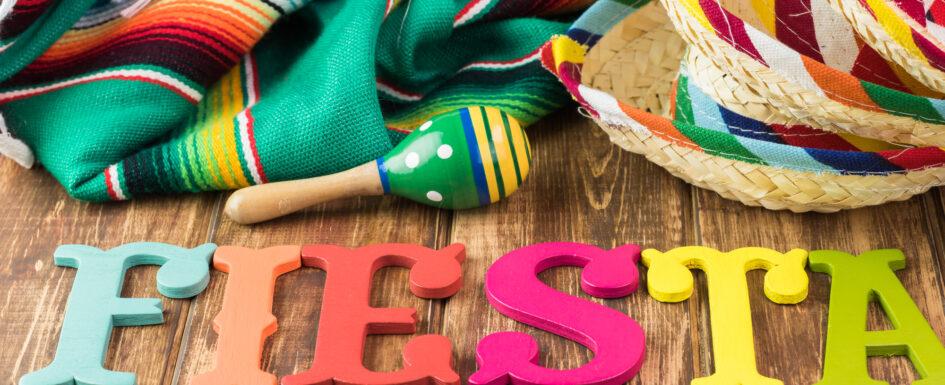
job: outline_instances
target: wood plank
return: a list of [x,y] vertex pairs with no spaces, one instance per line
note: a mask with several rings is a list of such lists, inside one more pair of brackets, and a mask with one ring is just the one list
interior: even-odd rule
[[[0,232],[8,251],[0,261],[0,284],[9,289],[0,310],[0,321],[9,325],[0,342],[17,348],[0,352],[0,373],[8,373],[7,384],[51,362],[74,270],[53,266],[52,251],[61,243],[85,243],[109,249],[123,243],[147,240],[193,246],[207,241],[251,247],[323,243],[355,247],[372,243],[405,242],[440,248],[452,242],[466,243],[465,286],[455,298],[444,301],[424,301],[413,296],[406,285],[407,269],[385,268],[374,277],[372,306],[417,307],[421,318],[417,334],[441,333],[453,340],[457,371],[465,380],[475,369],[475,345],[485,335],[506,330],[525,331],[537,337],[542,348],[541,364],[556,368],[576,367],[590,360],[589,351],[577,344],[510,320],[489,307],[482,289],[485,274],[492,262],[515,248],[546,241],[576,241],[608,248],[628,242],[663,250],[694,243],[724,249],[753,245],[784,250],[830,248],[855,253],[883,247],[902,248],[910,266],[898,274],[940,337],[945,336],[945,258],[943,190],[904,202],[835,214],[793,214],[746,207],[699,189],[693,202],[691,188],[642,158],[612,146],[598,127],[571,111],[560,112],[530,128],[534,159],[532,175],[522,189],[501,204],[453,213],[432,209],[398,198],[359,198],[328,204],[260,226],[243,227],[223,219],[213,226],[223,198],[213,193],[181,197],[150,197],[123,204],[91,204],[73,201],[45,171],[25,171],[6,159],[0,161],[0,201],[9,202],[0,215]],[[711,336],[704,274],[697,273],[694,297],[682,304],[661,304],[645,294],[645,283],[629,298],[603,301],[589,297],[579,289],[579,268],[560,268],[543,272],[539,277],[553,288],[627,312],[643,326],[647,336],[647,359],[640,374],[631,383],[660,384],[687,384],[692,378],[712,374]],[[139,373],[139,384],[183,384],[212,365],[217,344],[211,323],[221,304],[227,275],[215,271],[209,289],[193,301],[165,299],[166,324],[116,329],[105,367]],[[830,279],[824,274],[811,274],[811,296],[798,306],[776,306],[762,297],[762,272],[748,274],[760,373],[784,380],[786,384],[812,384],[820,378]],[[281,329],[267,341],[262,368],[281,376],[306,370],[311,363],[324,273],[308,268],[288,274],[277,283],[274,307]],[[370,336],[364,365],[380,372],[400,368],[400,350],[411,336]],[[907,383],[917,376],[906,358],[871,358],[870,373],[893,384]],[[131,269],[123,296],[157,297],[153,267]],[[870,328],[885,327],[880,311],[872,309]]]
[[[297,214],[252,226],[243,226],[223,218],[212,239],[218,244],[260,248],[281,245],[333,244],[352,248],[371,244],[396,242],[417,244],[438,249],[446,245],[446,229],[451,212],[430,208],[401,198],[389,197],[364,197],[329,203],[311,208]],[[267,339],[263,355],[262,368],[278,377],[303,372],[311,366],[314,350],[325,273],[319,269],[305,267],[280,277],[275,287],[273,314],[278,318],[279,330]],[[184,342],[182,363],[174,375],[174,384],[188,384],[194,375],[210,370],[214,365],[217,335],[212,328],[212,321],[221,308],[227,275],[215,270],[207,293],[195,299],[194,308]],[[418,309],[419,322],[417,335],[435,332],[434,327],[443,300],[431,301],[415,297],[409,290],[408,270],[403,268],[384,268],[373,279],[372,306],[385,307],[413,307]],[[368,337],[364,364],[367,368],[379,371],[390,371],[402,368],[401,349],[413,335],[387,335]]]
[[[922,201],[924,204],[923,210],[928,214],[925,217],[927,226],[926,237],[932,249],[933,257],[936,263],[934,265],[934,274],[938,280],[938,286],[941,291],[940,296],[945,299],[945,200],[943,200],[943,194],[945,194],[945,189],[941,188],[937,188],[932,191],[922,196]],[[945,301],[939,303],[945,313]]]
[[[475,352],[477,341],[489,334],[508,330],[526,332],[536,337],[541,347],[540,365],[561,369],[577,367],[590,360],[590,352],[578,344],[508,319],[490,307],[483,290],[485,274],[493,262],[506,253],[518,248],[542,242],[563,241],[581,242],[608,249],[627,243],[663,248],[692,242],[690,187],[638,156],[631,154],[611,144],[605,134],[592,122],[571,111],[562,111],[548,117],[528,131],[533,148],[533,162],[531,174],[522,188],[503,202],[486,207],[454,213],[451,240],[467,245],[466,280],[459,294],[448,301],[442,330],[453,342],[457,357],[457,370],[464,379],[476,371]],[[580,290],[579,268],[557,268],[542,273],[539,278],[556,289],[612,307],[628,314],[640,323],[647,336],[647,357],[640,375],[632,382],[652,384],[687,384],[693,376],[688,305],[660,304],[647,295],[644,281],[638,291],[627,298],[602,301],[588,296]]]
[[[934,188],[930,193],[926,194],[924,199],[926,212],[928,212],[928,235],[929,241],[935,251],[935,255],[937,262],[939,277],[942,287],[945,287],[945,188]],[[945,302],[941,305],[945,308]]]
[[[123,203],[99,204],[75,201],[44,169],[25,170],[6,158],[0,160],[0,199],[5,207],[0,213],[0,241],[4,246],[0,264],[0,282],[6,291],[0,311],[0,323],[6,328],[0,336],[0,345],[8,347],[0,350],[0,372],[4,383],[15,383],[22,375],[49,365],[54,355],[66,303],[75,274],[75,269],[54,266],[53,251],[61,244],[79,243],[107,249],[126,243],[141,241],[165,242],[190,247],[206,242],[217,194],[211,193],[185,197],[146,197]],[[174,367],[189,300],[164,299],[165,323],[160,325],[115,328],[105,366],[109,369],[137,373],[139,384],[169,384],[165,372]],[[123,296],[161,298],[155,283],[156,266],[131,268],[126,277]]]
[[[795,247],[808,250],[833,249],[856,254],[878,248],[899,248],[906,254],[908,268],[896,273],[942,340],[945,335],[945,313],[940,269],[937,262],[941,255],[941,233],[933,233],[931,224],[939,222],[936,212],[928,209],[930,196],[922,196],[907,201],[831,214],[797,214],[747,207],[737,202],[725,200],[711,191],[698,190],[697,205],[701,244],[724,251],[745,246],[763,246],[784,252]],[[778,306],[763,297],[763,271],[749,272],[749,283],[758,367],[761,374],[783,380],[787,384],[813,384],[821,378],[830,286],[830,278],[827,274],[810,273],[810,295],[799,305]],[[870,359],[870,373],[876,378],[896,384],[907,384],[918,377],[906,357]],[[704,366],[712,368],[711,344],[701,344]],[[874,310],[868,327],[876,329],[884,327],[878,310]],[[708,322],[700,324],[700,335],[710,336]]]

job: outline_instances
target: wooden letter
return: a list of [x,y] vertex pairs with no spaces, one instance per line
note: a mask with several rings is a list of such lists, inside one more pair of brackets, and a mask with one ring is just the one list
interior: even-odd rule
[[555,370],[538,366],[539,350],[537,342],[528,334],[513,332],[491,334],[480,341],[477,347],[477,361],[480,369],[470,377],[469,383],[475,385],[533,384],[574,385],[583,384],[618,385],[630,380],[639,370],[642,364],[645,346],[643,330],[633,319],[618,311],[557,291],[541,282],[536,276],[540,271],[563,265],[583,267],[581,284],[584,291],[596,297],[613,298],[625,296],[635,291],[638,285],[638,271],[635,264],[640,255],[640,248],[634,245],[625,245],[609,251],[585,244],[564,242],[538,244],[518,249],[497,260],[488,271],[485,284],[487,296],[493,307],[506,316],[578,342],[594,352],[594,358],[587,364],[579,368],[568,370]]
[[108,371],[103,367],[113,327],[158,324],[163,322],[162,300],[153,298],[119,298],[127,268],[147,264],[162,265],[157,274],[159,293],[172,298],[187,298],[199,294],[209,283],[209,262],[216,245],[207,244],[191,249],[160,243],[141,242],[122,245],[107,251],[84,245],[62,245],[55,252],[55,264],[78,269],[68,302],[55,358],[49,366],[24,376],[19,380],[20,385],[80,384],[95,385],[134,385],[137,381],[134,373]]
[[446,337],[438,335],[425,335],[409,340],[404,349],[404,370],[386,373],[372,372],[363,367],[363,350],[367,334],[406,334],[415,332],[417,317],[416,308],[374,308],[369,305],[372,278],[377,270],[387,266],[400,266],[410,268],[410,288],[415,295],[425,298],[446,298],[456,293],[462,285],[461,263],[465,258],[464,245],[455,244],[438,251],[421,246],[405,244],[382,244],[362,247],[353,250],[338,246],[324,245],[305,246],[302,251],[303,265],[320,268],[327,272],[313,364],[305,373],[283,377],[282,385],[303,385],[360,384],[367,385],[412,384],[460,384],[459,376],[452,369],[451,343]]
[[[817,385],[879,385],[887,382],[874,380],[868,374],[866,356],[907,355],[923,379],[912,384],[945,384],[945,348],[940,341],[893,271],[905,268],[905,257],[900,250],[886,249],[866,252],[857,257],[843,252],[828,250],[813,251],[810,255],[810,267],[812,271],[830,274],[832,277],[823,379]],[[895,329],[880,331],[866,331],[868,305],[869,301],[878,301]]]
[[662,302],[680,302],[690,297],[693,289],[693,278],[688,268],[698,268],[705,272],[708,282],[714,357],[716,373],[708,377],[694,379],[691,384],[698,385],[762,384],[771,385],[781,385],[781,380],[764,377],[757,372],[755,358],[748,288],[745,273],[750,270],[765,269],[764,292],[771,301],[781,304],[795,304],[805,300],[808,290],[808,279],[805,269],[807,252],[798,248],[785,254],[765,248],[741,248],[725,253],[706,247],[692,246],[676,248],[664,253],[651,249],[643,251],[643,262],[648,268],[648,287],[650,295]]
[[280,246],[257,250],[233,246],[222,246],[215,252],[213,260],[215,268],[228,274],[222,309],[214,320],[214,329],[219,335],[216,366],[210,371],[197,376],[191,381],[191,385],[238,385],[243,384],[266,385],[277,385],[277,380],[274,375],[263,371],[259,367],[265,339],[277,330],[277,320],[271,312],[275,281],[279,276],[301,267],[300,246]]

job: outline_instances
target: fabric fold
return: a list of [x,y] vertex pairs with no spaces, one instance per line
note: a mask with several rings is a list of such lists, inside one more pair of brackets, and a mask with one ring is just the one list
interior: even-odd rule
[[[363,0],[247,0],[231,2],[204,0],[154,0],[128,18],[123,10],[142,5],[138,0],[102,1],[97,2],[34,61],[0,84],[0,109],[12,133],[31,147],[39,160],[77,199],[97,201],[120,200],[153,193],[176,193],[237,188],[262,183],[324,175],[350,168],[382,156],[414,128],[436,114],[471,105],[495,106],[528,124],[569,101],[567,94],[538,63],[539,47],[553,34],[563,33],[573,18],[570,13],[588,5],[588,0],[521,1]],[[54,3],[34,23],[42,21],[59,3],[43,0],[19,0],[11,20],[36,14],[28,7],[43,2]],[[12,50],[35,39],[24,32],[1,39]]]

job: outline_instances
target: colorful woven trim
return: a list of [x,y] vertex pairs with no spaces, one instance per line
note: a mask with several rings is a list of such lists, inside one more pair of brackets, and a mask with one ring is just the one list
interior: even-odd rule
[[[873,78],[881,77],[889,87],[878,84],[853,74],[844,72],[825,63],[836,61],[825,59],[837,55],[851,55],[842,49],[828,53],[824,49],[840,47],[822,44],[817,40],[798,40],[799,35],[793,35],[789,45],[779,40],[783,35],[774,38],[750,25],[721,7],[715,0],[679,0],[678,4],[706,31],[713,33],[735,49],[769,68],[786,79],[815,93],[853,108],[911,118],[929,124],[945,125],[945,100],[912,94],[921,88],[914,84],[901,81],[907,76],[899,74],[892,76],[896,71],[882,71],[878,69],[889,65],[863,69]],[[819,58],[812,58],[791,47],[802,44],[821,48]],[[891,80],[896,78],[906,87],[896,87]],[[872,49],[860,48],[871,56],[875,53]]]
[[[930,26],[940,33],[942,28],[933,23],[929,23],[925,16],[924,4],[917,0],[857,0],[857,4],[867,11],[881,25],[888,35],[913,56],[926,62],[934,68],[945,72],[945,54],[940,41],[926,29]],[[943,4],[939,4],[934,10],[941,16]],[[935,2],[929,2],[930,9]],[[915,22],[910,24],[909,20]]]
[[[210,0],[166,0],[152,3],[131,18],[125,18],[122,13],[135,1],[113,2],[84,14],[80,20],[60,38],[14,77],[0,84],[0,104],[61,89],[71,85],[117,79],[155,84],[177,93],[192,103],[197,103],[205,93],[205,88],[229,71],[281,15],[291,11],[304,2],[296,0],[251,0],[235,2],[222,2]],[[33,9],[46,9],[48,1],[22,1],[17,4],[17,21],[22,6],[30,16]],[[122,55],[110,54],[120,46]],[[195,15],[191,17],[181,17],[181,13]]]
[[939,0],[897,0],[893,1],[885,1],[889,6],[905,15],[920,27],[929,33],[933,41],[940,42],[945,41],[945,29],[942,25],[945,21],[945,1]]
[[945,11],[945,1],[937,0],[899,0],[896,3],[899,8],[927,30],[934,39],[939,42],[945,42]]
[[[841,13],[836,12],[826,0],[751,0],[751,5],[766,29],[780,42],[802,55],[840,71],[881,86],[904,92],[915,94],[930,93],[925,87],[913,79],[907,72],[897,65],[888,62],[876,51],[860,39]],[[721,18],[714,16],[710,23],[717,23]],[[718,4],[713,4],[712,8],[718,8]]]
[[[801,125],[768,124],[737,114],[716,103],[688,80],[688,73],[681,72],[674,90],[673,126],[691,143],[698,145],[705,152],[747,162],[811,172],[823,172],[845,175],[886,175],[892,173],[922,170],[942,166],[945,162],[945,151],[936,147],[914,148],[904,148],[879,141],[843,134],[836,134]],[[731,156],[720,155],[724,152]]]
[[[804,126],[788,126],[768,124],[739,115],[720,106],[691,84],[683,70],[675,86],[674,120],[650,114],[623,103],[606,92],[581,84],[581,68],[590,45],[584,45],[569,36],[554,37],[545,47],[542,54],[543,64],[558,77],[582,106],[595,118],[609,125],[628,127],[640,134],[651,134],[674,145],[728,159],[804,172],[844,175],[890,175],[942,167],[945,163],[945,150],[935,147],[892,149],[887,145],[852,136],[829,133]],[[614,2],[606,5],[602,1],[587,12],[613,12]],[[631,6],[622,11],[632,13]]]

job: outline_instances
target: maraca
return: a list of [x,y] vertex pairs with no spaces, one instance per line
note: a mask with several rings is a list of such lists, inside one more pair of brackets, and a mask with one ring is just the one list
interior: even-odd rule
[[279,217],[319,203],[351,196],[393,194],[436,207],[455,209],[465,209],[489,204],[509,195],[521,185],[529,170],[530,152],[528,139],[518,121],[497,109],[490,107],[468,107],[435,116],[410,134],[387,155],[352,169],[331,175],[299,180],[271,183],[243,188],[231,195],[226,204],[225,211],[230,218],[241,224],[255,223]]

